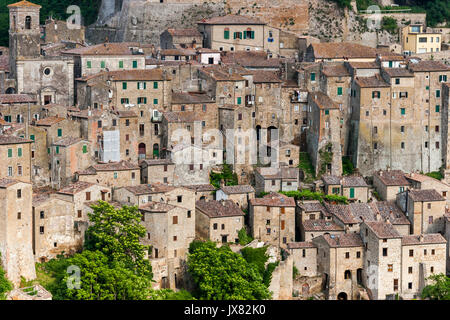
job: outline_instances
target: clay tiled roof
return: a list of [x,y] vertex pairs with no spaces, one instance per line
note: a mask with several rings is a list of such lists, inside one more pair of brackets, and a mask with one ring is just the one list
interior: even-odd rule
[[332,204],[324,203],[324,205],[328,212],[329,212],[345,224],[355,224],[360,222],[360,220],[356,218],[355,218],[350,209],[349,205],[336,204]]
[[22,0],[22,1],[11,4],[7,6],[8,8],[21,7],[26,7],[41,8],[41,6],[30,2],[25,0]]
[[0,94],[0,104],[10,104],[29,103],[35,103],[38,101],[37,100],[34,96],[26,94]]
[[202,20],[197,22],[199,24],[224,25],[262,25],[266,24],[258,19],[250,17],[237,15],[226,15],[224,16],[220,16]]
[[250,193],[255,192],[254,188],[252,186],[248,185],[237,185],[233,186],[223,186],[221,189],[224,193],[229,195],[232,194],[237,194]]
[[135,186],[131,186],[123,187],[127,190],[132,193],[136,195],[141,195],[159,193],[165,193],[174,190],[176,187],[163,184],[155,183],[157,184],[144,184]]
[[216,101],[204,93],[182,92],[173,92],[172,95],[172,104],[194,104],[209,103],[213,103]]
[[119,43],[104,43],[92,46],[77,48],[62,52],[63,54],[87,56],[92,55],[133,55],[131,47],[138,47],[138,44],[132,43],[121,42]]
[[391,77],[414,77],[414,74],[409,70],[405,68],[385,68],[384,71],[385,72]]
[[306,213],[311,212],[321,212],[325,215],[328,216],[329,214],[326,210],[324,206],[317,200],[313,201],[309,201],[297,202],[298,206],[302,209],[302,211]]
[[280,83],[284,82],[280,79],[279,75],[280,76],[278,72],[274,71],[265,71],[259,70],[257,71],[252,71],[253,78],[253,82],[256,83]]
[[391,223],[382,221],[365,221],[364,223],[372,230],[379,239],[400,238],[402,237],[398,232],[393,226]]
[[309,95],[311,98],[320,109],[338,109],[339,107],[329,96],[319,91],[315,92],[309,92]]
[[67,137],[62,139],[61,139],[53,143],[54,146],[59,146],[66,147],[74,144],[83,140],[80,138],[71,137]]
[[295,202],[294,198],[288,197],[282,194],[272,192],[262,197],[264,198],[256,198],[250,199],[250,204],[254,206],[261,206],[282,207],[295,207]]
[[82,181],[78,181],[59,190],[58,193],[65,194],[73,195],[86,189],[95,184],[87,182]]
[[402,246],[414,245],[429,244],[442,244],[447,243],[446,239],[440,234],[438,232],[434,234],[413,235],[409,235],[402,237]]
[[365,221],[376,221],[377,213],[377,209],[370,204],[366,203],[352,203],[348,205],[351,213],[356,220],[358,220],[358,223]]
[[403,171],[399,170],[394,170],[384,171],[380,170],[373,175],[377,176],[385,186],[409,186],[410,184],[405,177],[405,175]]
[[187,185],[183,187],[196,191],[194,192],[204,192],[215,191],[216,189],[213,185],[209,184],[200,184],[198,185]]
[[341,177],[332,175],[324,175],[320,178],[324,181],[325,184],[330,185],[340,185],[341,183]]
[[342,178],[342,186],[345,187],[369,187],[362,176],[352,175],[354,176],[346,176]]
[[403,212],[398,207],[395,202],[396,201],[379,201],[375,203],[374,204],[384,220],[386,221],[387,217],[389,220],[393,225],[408,225],[411,223],[410,222]]
[[171,159],[144,159],[140,161],[140,164],[146,163],[148,166],[165,165],[172,165],[174,164]]
[[1,180],[0,178],[0,188],[6,188],[10,186],[20,182],[20,181],[13,179],[2,178]]
[[303,227],[305,231],[344,231],[344,228],[341,226],[332,221],[328,221],[324,219],[317,219],[315,220],[307,220],[303,221]]
[[163,56],[194,56],[196,55],[196,51],[193,49],[175,48],[173,49],[162,49],[160,52],[162,57]]
[[441,62],[437,61],[428,60],[424,60],[416,63],[410,62],[408,66],[408,68],[414,72],[424,72],[443,71],[448,71],[450,70],[450,66],[447,66]]
[[359,234],[354,233],[350,233],[348,234],[344,234],[334,235],[326,234],[322,236],[323,238],[327,243],[330,247],[338,248],[339,247],[343,248],[350,247],[363,247],[364,245],[361,238]]
[[356,82],[360,87],[365,88],[373,88],[386,87],[390,87],[390,86],[381,76],[377,74],[377,75],[369,77],[356,77]]
[[299,175],[299,172],[297,168],[281,167],[282,168],[264,167],[258,167],[256,171],[266,180],[276,179],[291,180],[297,180]]
[[354,61],[356,62],[350,62],[349,65],[354,69],[380,69],[380,66],[375,62],[358,62]]
[[49,117],[38,120],[35,124],[38,126],[51,126],[60,122],[66,119],[64,118],[54,116],[50,117]]
[[139,170],[140,168],[139,166],[127,161],[123,161],[118,162],[114,162],[102,163],[95,164],[89,167],[85,170],[81,171],[78,172],[79,175],[90,175],[94,174],[95,175],[97,171],[114,171],[135,170]]
[[445,198],[435,190],[433,189],[429,189],[431,190],[410,190],[408,193],[409,199],[410,197],[412,201],[417,202],[441,201],[445,201]]
[[244,212],[231,200],[223,200],[219,201],[211,200],[197,200],[196,203],[196,209],[207,215],[208,217],[213,218],[221,217],[238,216],[244,216]]
[[334,59],[338,58],[340,59],[344,57],[347,58],[376,58],[376,50],[373,48],[354,43],[344,42],[339,43],[331,42],[328,43],[312,43],[311,45],[314,50],[314,55],[315,59]]
[[202,36],[200,32],[195,28],[177,29],[176,29],[171,28],[167,29],[167,32],[173,36],[185,36],[200,37]]
[[338,65],[325,65],[323,68],[322,72],[325,76],[330,77],[349,77],[350,75],[349,71],[348,70],[343,63]]
[[227,64],[231,63],[235,63],[247,68],[279,68],[281,63],[279,58],[268,58],[268,53],[261,51],[235,51],[233,52],[223,52],[221,59],[222,63],[226,63]]
[[26,139],[20,137],[8,135],[0,134],[0,145],[17,144],[30,143],[34,142],[32,140]]
[[166,203],[158,202],[149,202],[144,205],[139,206],[139,210],[152,213],[156,213],[167,212],[177,207]]
[[287,244],[288,249],[296,249],[311,248],[315,248],[315,247],[314,243],[309,241],[310,242],[291,242]]
[[220,66],[216,66],[214,67],[207,67],[200,69],[200,72],[204,73],[208,75],[217,81],[243,81],[245,80],[240,73],[236,72],[236,71],[233,67],[229,66],[228,70],[224,67]]

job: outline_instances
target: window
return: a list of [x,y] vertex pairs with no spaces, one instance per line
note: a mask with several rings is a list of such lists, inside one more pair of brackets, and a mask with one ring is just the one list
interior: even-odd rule
[[138,63],[135,59],[132,63],[133,68],[137,68],[138,67]]
[[40,211],[40,219],[44,219],[45,217],[44,211]]
[[401,108],[400,111],[401,111],[401,115],[405,115],[406,111],[405,113],[405,108]]
[[177,202],[180,203],[182,202],[182,196],[177,196]]
[[122,89],[125,90],[127,89],[127,82],[122,82]]
[[393,272],[393,265],[392,264],[388,264],[388,272]]
[[21,176],[22,176],[22,166],[20,165],[18,165],[18,175]]
[[439,132],[439,126],[437,126],[439,125],[435,126],[435,132]]
[[374,150],[378,149],[377,148],[377,143],[375,141],[374,146]]
[[145,97],[138,97],[137,100],[137,104],[147,104],[147,98]]
[[229,28],[225,28],[224,31],[224,39],[229,39],[230,33]]
[[56,146],[55,150],[56,148],[56,154],[59,154],[59,146]]
[[135,180],[135,172],[132,172],[131,175],[131,179],[134,180]]
[[83,145],[82,150],[83,153],[87,153],[87,145]]
[[345,258],[348,259],[350,258],[350,253],[349,252],[345,252]]
[[431,251],[431,255],[435,255],[435,249],[432,249]]
[[383,251],[383,256],[387,256],[388,254],[388,248],[383,248],[382,253]]
[[237,104],[240,105],[241,105],[242,101],[242,98],[241,97],[237,97]]
[[414,251],[415,250],[411,249],[409,251],[409,257],[413,257],[414,255]]
[[338,87],[337,90],[337,94],[338,96],[342,96],[343,92],[343,88],[342,87]]
[[436,97],[439,98],[440,96],[440,90],[436,90]]
[[91,193],[90,192],[86,192],[86,201],[90,201],[91,199]]
[[187,213],[187,218],[191,218],[191,210],[188,210]]
[[124,67],[123,60],[120,60],[119,63],[119,68],[123,68]]
[[380,98],[380,91],[372,91],[372,98]]
[[427,206],[428,209],[431,209],[431,203],[428,203]]
[[153,87],[154,89],[158,89],[158,82],[154,81],[156,82],[153,82]]
[[433,216],[429,216],[429,221],[428,222],[429,224],[433,224]]
[[78,210],[77,213],[78,218],[82,218],[82,210]]
[[403,142],[401,142],[401,149],[404,149],[405,147],[405,143]]
[[18,189],[17,192],[17,198],[21,198],[21,189]]
[[101,61],[101,68],[105,68],[105,61]]
[[177,236],[173,236],[173,241],[177,241]]
[[[129,99],[127,98],[121,98],[121,104],[129,104]],[[115,124],[115,119],[114,118],[113,123],[114,127],[115,125],[114,122]]]
[[40,226],[40,234],[44,234],[44,226]]
[[440,143],[439,142],[435,142],[436,149],[439,149],[440,145]]
[[325,115],[329,115],[329,109],[325,109]]
[[178,224],[178,216],[173,216],[173,224]]
[[13,150],[12,149],[8,149],[8,158],[11,158],[13,153]]
[[435,110],[436,112],[440,112],[440,105],[436,105]]
[[281,220],[281,230],[284,230],[285,228],[285,221],[283,220]]
[[118,177],[118,173],[116,172],[115,171],[113,177],[114,175],[114,179],[117,179]]
[[158,103],[158,99],[153,99],[153,104],[157,105]]
[[130,120],[128,119],[125,120],[125,125],[128,126],[129,126],[130,122]]
[[412,284],[413,286],[412,282],[409,282],[408,285],[408,289],[412,289]]
[[91,61],[87,61],[87,68],[90,69],[91,69],[92,65]]
[[315,81],[316,77],[316,74],[315,73],[311,73],[310,75],[310,79],[312,82]]
[[401,133],[404,133],[405,130],[403,129],[406,127],[402,126],[401,125],[401,129],[400,127],[401,131],[400,129]]
[[8,168],[8,174],[6,175],[11,176],[13,175],[13,169],[10,165]]
[[213,225],[213,229],[216,230],[217,230],[217,223],[214,223]]

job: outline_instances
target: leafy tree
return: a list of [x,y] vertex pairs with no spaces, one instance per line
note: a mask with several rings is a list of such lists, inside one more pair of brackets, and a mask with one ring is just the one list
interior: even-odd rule
[[192,277],[197,287],[194,296],[199,299],[216,300],[254,300],[269,299],[271,295],[263,282],[262,277],[258,271],[256,266],[248,263],[242,256],[232,251],[228,246],[224,246],[217,248],[215,243],[208,241],[194,247],[191,247],[192,251],[188,258],[188,270]]
[[[85,250],[81,253],[78,253],[69,258],[60,258],[58,262],[53,264],[56,269],[57,280],[51,288],[56,295],[55,299],[84,300],[147,300],[150,294],[151,278],[141,276],[128,267],[123,260],[110,260],[109,257],[100,251],[95,251]],[[67,284],[70,276],[66,271],[68,267],[72,265],[77,266],[80,270],[80,288],[69,288]]]
[[233,173],[232,167],[228,164],[224,163],[222,169],[223,170],[219,173],[211,172],[210,177],[210,182],[214,187],[219,188],[221,187],[220,184],[223,179],[225,185],[227,186],[231,186],[238,185],[238,178],[236,173]]
[[240,245],[244,245],[244,246],[251,242],[253,240],[251,236],[247,234],[245,227],[243,227],[238,233],[239,243]]
[[381,28],[384,30],[388,31],[388,32],[393,34],[393,33],[397,32],[398,29],[397,20],[392,17],[386,16],[385,15],[382,19],[381,24]]
[[150,300],[195,300],[195,299],[189,292],[185,290],[181,290],[177,292],[172,291],[174,290],[166,289],[161,289],[159,290],[153,290],[150,294]]
[[450,300],[450,278],[443,274],[437,274],[429,277],[428,279],[433,281],[433,284],[428,285],[423,289],[422,294],[422,299],[428,298],[432,300]]
[[142,216],[137,207],[124,206],[120,209],[116,209],[110,204],[100,200],[98,205],[92,205],[93,213],[89,213],[89,219],[92,224],[86,231],[85,249],[93,251],[98,250],[102,252],[113,261],[124,261],[127,267],[134,269],[141,274],[151,278],[151,266],[149,261],[144,258],[149,246],[142,245],[139,240],[146,235],[146,230],[144,226],[140,224]]
[[5,300],[6,298],[6,293],[13,289],[13,287],[11,283],[6,277],[6,272],[3,270],[1,260],[1,254],[0,257],[0,300]]

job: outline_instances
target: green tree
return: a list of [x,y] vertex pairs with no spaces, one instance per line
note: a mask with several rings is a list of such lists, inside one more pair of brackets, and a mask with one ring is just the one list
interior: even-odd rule
[[429,280],[433,281],[433,283],[425,287],[422,291],[422,299],[428,298],[432,300],[450,300],[450,278],[443,274],[438,274],[428,277]]
[[224,246],[217,248],[215,243],[209,241],[201,244],[196,243],[190,250],[190,254],[188,258],[188,270],[192,277],[197,287],[193,295],[198,299],[217,300],[253,300],[270,299],[270,294],[267,288],[263,283],[263,279],[256,266],[248,263],[242,256],[232,251],[228,246]]
[[135,269],[138,273],[147,277],[152,278],[150,261],[144,259],[146,251],[148,252],[148,246],[142,245],[139,240],[146,235],[146,230],[144,226],[140,224],[142,216],[137,207],[124,206],[120,209],[116,209],[110,204],[100,200],[98,205],[92,205],[93,212],[89,214],[89,218],[92,225],[86,230],[85,249],[93,251],[98,250],[102,252],[113,261],[123,261],[128,268]]
[[244,227],[238,232],[239,244],[244,246],[253,241],[252,237],[251,236],[247,234],[245,227]]
[[1,260],[1,254],[0,257],[0,300],[5,300],[6,298],[6,293],[13,289],[13,287],[11,283],[6,277],[6,272],[3,270]]
[[173,290],[167,289],[161,289],[159,290],[152,290],[151,294],[150,295],[150,300],[195,300],[195,299],[188,291],[184,290],[182,290],[175,292]]

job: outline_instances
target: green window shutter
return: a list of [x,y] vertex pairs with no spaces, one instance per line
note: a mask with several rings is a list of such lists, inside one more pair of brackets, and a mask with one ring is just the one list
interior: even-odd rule
[[251,39],[254,39],[255,33],[254,31],[251,31]]
[[405,115],[405,108],[401,108],[401,115]]
[[146,88],[146,82],[143,82],[144,86],[144,91]]
[[245,30],[243,33],[243,39],[244,39],[248,38],[246,36],[247,32]]
[[87,146],[85,145],[84,144],[82,149],[83,153],[87,153]]
[[237,35],[236,37],[237,33],[235,31],[233,34],[233,39],[236,39]]
[[59,146],[56,146],[56,154],[59,154]]
[[114,172],[114,179],[117,179],[118,175],[117,172]]
[[329,109],[325,109],[325,115],[329,115]]
[[153,104],[156,104],[154,105],[158,104],[158,99],[154,99],[153,102]]
[[447,82],[447,75],[443,75],[443,81],[446,82]]
[[11,158],[13,153],[12,150],[13,149],[8,149],[8,158]]
[[310,79],[311,81],[315,81],[316,74],[315,73],[311,73],[310,75]]
[[35,141],[35,135],[30,135],[30,139],[33,141]]
[[47,153],[50,154],[50,148],[47,148]]
[[429,86],[426,86],[426,90],[429,90]]
[[18,157],[22,157],[22,148],[18,148]]
[[105,68],[105,61],[101,61],[101,68]]
[[124,66],[123,62],[121,59],[119,62],[119,68],[123,68]]
[[229,30],[224,30],[224,39],[229,39]]
[[133,63],[133,68],[137,68],[138,66],[138,64],[136,60],[134,60]]
[[337,89],[337,93],[340,97],[343,93],[343,88],[342,87],[338,87]]
[[389,61],[389,68],[392,68],[393,64],[392,61]]
[[439,98],[440,96],[440,90],[436,90],[436,97]]
[[441,75],[439,75],[439,82],[442,82],[443,76]]
[[92,66],[92,65],[91,61],[87,61],[87,67],[89,70]]
[[352,198],[352,200],[355,196],[355,192],[354,188],[350,188],[350,198]]
[[242,100],[241,102],[242,98],[241,97],[237,97],[237,104],[240,105],[241,105],[241,104]]
[[123,90],[126,90],[127,88],[127,83],[125,82],[123,82],[122,85]]
[[139,91],[140,87],[140,82],[137,82],[137,88]]
[[58,137],[61,137],[62,135],[62,129],[58,129],[57,131]]
[[147,104],[147,99],[145,96],[143,99],[143,103],[146,104]]
[[154,89],[158,89],[158,82],[153,82],[153,87]]
[[435,110],[436,112],[440,112],[440,105],[436,105]]

